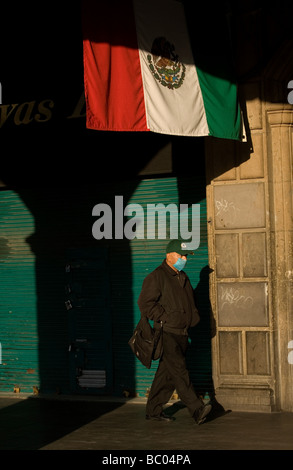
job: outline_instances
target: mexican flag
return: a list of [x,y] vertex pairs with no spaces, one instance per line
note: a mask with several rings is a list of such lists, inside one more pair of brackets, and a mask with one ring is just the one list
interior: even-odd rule
[[241,123],[236,84],[225,77],[212,74],[195,63],[189,37],[183,4],[177,0],[128,0],[107,2],[96,0],[83,0],[83,36],[84,84],[86,103],[86,128],[107,131],[149,131],[171,135],[188,136],[212,136],[229,139],[241,139]]

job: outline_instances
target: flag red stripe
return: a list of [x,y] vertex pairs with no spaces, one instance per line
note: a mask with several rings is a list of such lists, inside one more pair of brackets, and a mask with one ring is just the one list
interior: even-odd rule
[[84,57],[84,81],[87,110],[87,127],[92,129],[122,131],[147,131],[143,88],[139,55],[137,41],[134,15],[131,1],[119,1],[103,2],[102,7],[103,11],[101,15],[101,2],[93,0],[83,0],[83,35]]

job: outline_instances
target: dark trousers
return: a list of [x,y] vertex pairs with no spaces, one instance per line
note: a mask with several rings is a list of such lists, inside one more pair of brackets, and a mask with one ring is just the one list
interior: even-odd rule
[[159,416],[163,410],[163,405],[167,403],[171,397],[175,388],[181,400],[187,407],[191,415],[202,405],[202,401],[197,397],[190,379],[189,373],[186,367],[186,363],[185,356],[188,344],[188,336],[184,335],[179,335],[167,332],[163,332],[163,354],[160,360],[151,388],[146,407],[146,414],[149,416]]

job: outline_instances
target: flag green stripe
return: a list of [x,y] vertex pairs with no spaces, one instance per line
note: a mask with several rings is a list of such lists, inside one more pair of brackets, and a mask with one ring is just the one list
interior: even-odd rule
[[215,76],[203,71],[197,67],[197,72],[203,98],[206,114],[210,135],[216,137],[237,140],[241,140],[241,118],[240,109],[237,98],[237,85],[225,78]]

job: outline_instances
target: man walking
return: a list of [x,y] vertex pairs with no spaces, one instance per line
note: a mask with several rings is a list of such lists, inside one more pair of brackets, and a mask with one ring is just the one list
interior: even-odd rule
[[166,250],[166,260],[145,278],[138,301],[138,305],[142,315],[154,321],[154,328],[162,328],[163,340],[163,352],[151,388],[146,407],[146,419],[165,421],[171,421],[174,419],[163,413],[163,407],[169,400],[175,389],[197,424],[202,424],[213,407],[209,404],[204,404],[196,394],[190,379],[186,364],[185,356],[188,344],[188,328],[196,325],[200,319],[194,300],[193,290],[189,279],[183,269],[187,261],[188,254],[193,254],[187,247],[183,240],[171,240],[168,244]]

